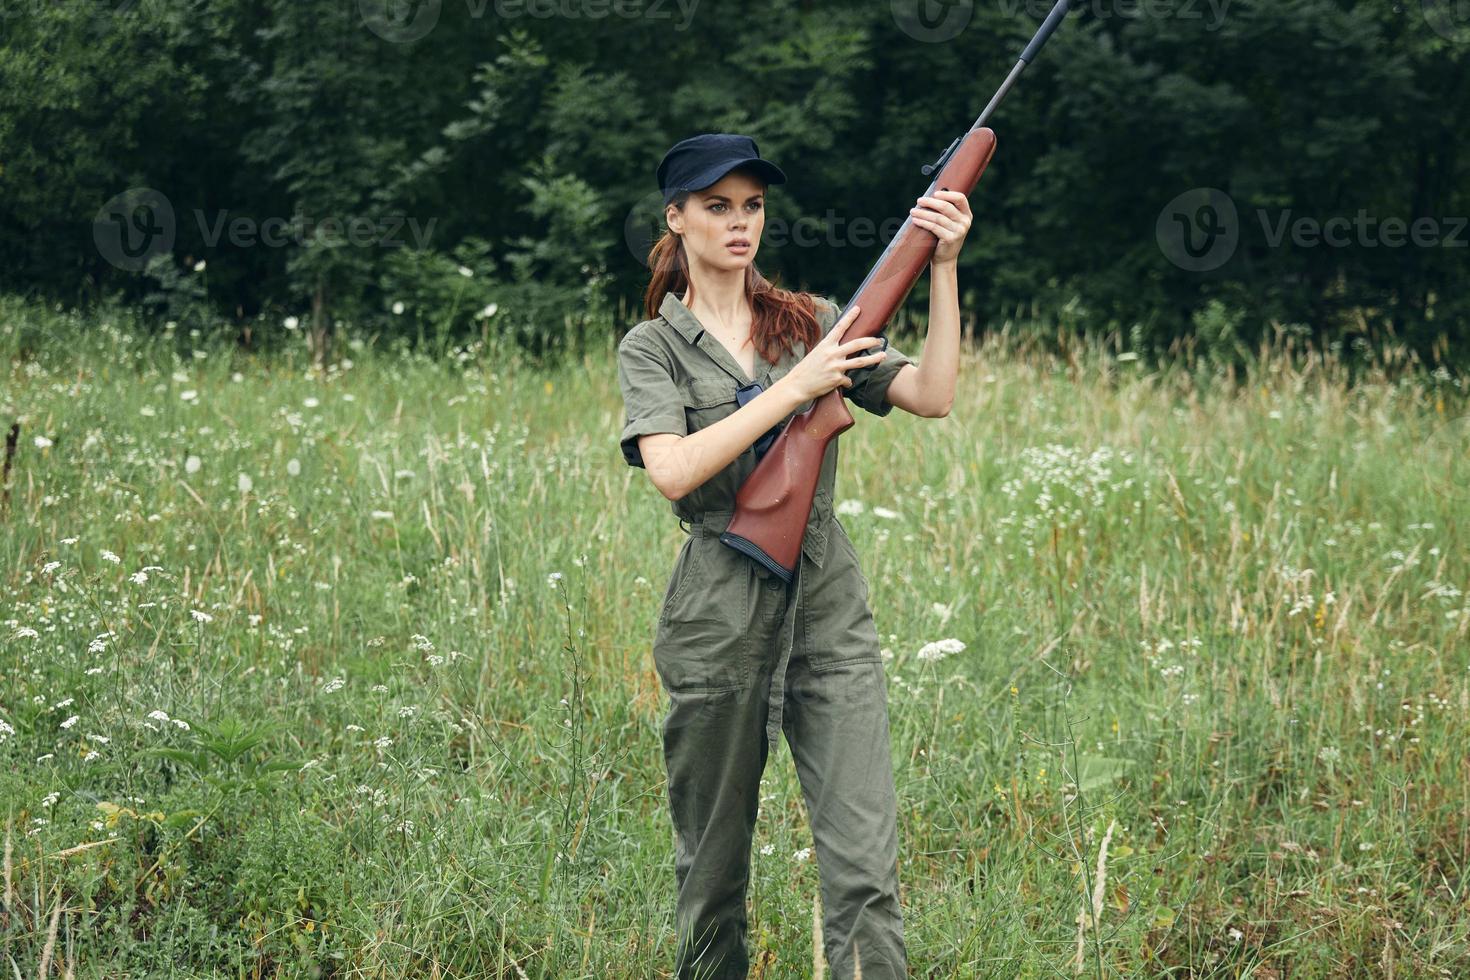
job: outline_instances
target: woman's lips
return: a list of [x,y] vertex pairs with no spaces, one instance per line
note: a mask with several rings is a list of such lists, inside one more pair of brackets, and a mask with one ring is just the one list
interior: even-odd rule
[[727,249],[737,252],[742,253],[749,251],[750,247],[749,243],[745,242],[736,242],[727,244]]

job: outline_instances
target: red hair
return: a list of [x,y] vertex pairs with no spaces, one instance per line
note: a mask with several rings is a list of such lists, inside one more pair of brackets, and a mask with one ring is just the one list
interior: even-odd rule
[[[751,264],[746,268],[745,293],[753,313],[752,342],[758,354],[770,364],[776,364],[784,352],[793,352],[795,343],[802,342],[808,351],[820,341],[821,335],[816,313],[816,298],[814,294],[787,290],[770,282]],[[646,319],[656,318],[666,293],[690,291],[689,303],[693,303],[692,286],[688,273],[688,263],[681,237],[667,228],[652,247],[648,257],[651,279],[645,294]],[[670,202],[682,209],[690,194],[683,190]]]

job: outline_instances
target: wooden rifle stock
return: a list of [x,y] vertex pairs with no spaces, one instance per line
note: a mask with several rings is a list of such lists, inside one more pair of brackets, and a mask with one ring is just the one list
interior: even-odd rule
[[[727,528],[719,540],[752,558],[788,583],[794,574],[828,442],[855,423],[838,387],[817,398],[809,410],[793,417],[737,492],[735,511]],[[929,264],[939,239],[907,218],[847,305],[862,307],[858,316],[846,329],[838,342],[879,335],[908,295],[918,277]],[[984,127],[971,130],[960,140],[924,196],[946,189],[970,194],[994,154],[996,140],[993,131]]]
[[[737,492],[735,513],[719,540],[754,559],[788,584],[794,575],[827,443],[855,423],[840,394],[846,389],[836,388],[815,400],[811,410],[793,417]],[[846,328],[840,342],[880,334],[930,260],[939,239],[907,218],[847,305],[862,307],[858,318]],[[984,125],[1027,66],[1065,18],[1075,0],[1058,0],[992,99],[968,131],[950,145],[934,164],[924,167],[923,174],[939,171],[924,196],[943,188],[970,194],[995,151],[995,134]]]

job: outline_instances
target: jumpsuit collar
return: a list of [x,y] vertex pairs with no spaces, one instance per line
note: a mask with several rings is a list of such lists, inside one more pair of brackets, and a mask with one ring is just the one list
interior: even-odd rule
[[730,375],[742,386],[750,384],[752,380],[760,382],[763,388],[769,387],[770,364],[762,357],[756,356],[756,373],[754,379],[746,378],[744,371],[721,342],[706,331],[692,312],[671,291],[665,294],[660,306],[659,313],[686,341],[699,347],[723,370]]

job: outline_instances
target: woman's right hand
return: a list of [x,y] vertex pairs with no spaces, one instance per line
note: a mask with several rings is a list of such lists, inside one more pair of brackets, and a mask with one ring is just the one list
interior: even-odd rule
[[886,350],[859,356],[852,355],[883,343],[880,337],[863,337],[839,344],[837,340],[860,312],[860,306],[851,306],[836,322],[823,338],[778,383],[788,385],[801,403],[821,397],[837,387],[849,388],[853,383],[847,372],[853,369],[870,366],[880,362],[888,355]]

